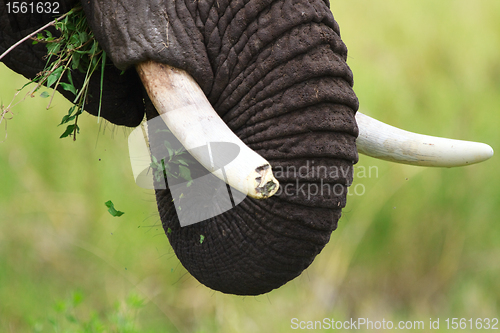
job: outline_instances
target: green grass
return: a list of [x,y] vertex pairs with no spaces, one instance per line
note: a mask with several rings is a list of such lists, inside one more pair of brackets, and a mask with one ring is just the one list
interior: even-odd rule
[[[54,332],[53,319],[63,331],[76,332],[93,320],[117,332],[117,310],[129,306],[125,322],[132,325],[131,332],[289,332],[292,317],[301,320],[343,319],[363,317],[373,320],[423,320],[427,325],[429,318],[441,318],[441,331],[447,317],[482,318],[500,316],[500,213],[500,178],[498,156],[482,164],[456,169],[427,169],[388,163],[361,156],[358,166],[378,166],[378,176],[355,179],[367,190],[363,196],[350,196],[342,218],[328,245],[306,272],[280,289],[260,297],[236,297],[216,293],[200,285],[178,263],[158,222],[153,193],[135,186],[128,160],[126,130],[108,125],[99,125],[95,117],[84,115],[78,120],[82,131],[77,141],[59,139],[60,131],[56,126],[70,105],[58,95],[50,110],[44,110],[46,100],[39,98],[30,99],[12,109],[17,114],[8,123],[8,138],[0,147],[0,332]],[[349,50],[348,63],[354,73],[356,90],[363,112],[400,127],[427,134],[486,142],[498,151],[500,144],[500,3],[491,0],[395,1],[332,1],[332,9]],[[0,69],[0,99],[5,104],[9,103],[16,89],[27,81],[10,72],[2,65]],[[83,300],[71,310],[77,320],[77,324],[69,322],[58,304],[67,304],[75,293],[83,294]],[[110,199],[125,214],[118,218],[110,215],[104,203]],[[131,294],[144,301],[140,308],[131,309],[127,300]],[[0,133],[2,139],[5,132],[2,123]]]

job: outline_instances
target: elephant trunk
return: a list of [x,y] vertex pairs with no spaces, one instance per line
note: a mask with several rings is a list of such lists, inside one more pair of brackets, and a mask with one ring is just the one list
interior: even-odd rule
[[[82,3],[91,28],[100,44],[117,68],[124,70],[134,65],[150,60],[184,70],[195,80],[220,118],[245,145],[268,161],[280,186],[277,193],[263,201],[247,197],[234,208],[196,224],[181,227],[170,188],[156,189],[156,195],[161,221],[174,251],[185,268],[203,284],[226,293],[254,295],[264,293],[280,286],[294,278],[307,268],[329,240],[345,205],[348,185],[352,182],[353,165],[358,159],[355,141],[358,133],[355,118],[358,102],[352,88],[352,74],[346,63],[347,49],[341,39],[339,29],[325,0],[291,1],[285,0],[214,1],[199,0],[127,2],[126,6],[121,2],[95,0]],[[151,146],[160,146],[164,143],[154,135],[162,124],[154,121],[154,126],[147,126]],[[190,193],[181,199],[190,202],[197,202],[200,197],[209,197],[214,193]],[[156,112],[151,102],[146,115],[151,119]],[[206,210],[216,209],[217,201],[206,206]],[[191,174],[204,174],[197,166]]]
[[[301,274],[327,244],[346,204],[347,190],[353,179],[353,166],[358,160],[356,141],[358,130],[355,116],[359,103],[353,89],[353,75],[346,63],[347,49],[340,37],[340,31],[325,0],[295,1],[281,0],[217,1],[149,1],[122,6],[113,1],[95,0],[83,5],[94,33],[116,66],[121,69],[150,60],[184,70],[194,78],[218,115],[232,132],[250,149],[268,161],[280,186],[274,195],[262,201],[247,197],[234,208],[195,224],[181,228],[171,188],[156,188],[156,197],[162,225],[177,256],[183,265],[198,281],[220,292],[244,295],[258,295],[279,287]],[[164,130],[165,123],[155,122],[148,129],[152,150],[164,144],[154,134]],[[208,191],[187,193],[182,199],[186,202],[196,202],[213,194]],[[148,120],[159,115],[145,94]],[[206,204],[206,210],[217,209],[218,201]],[[201,165],[196,165],[192,173],[202,174]]]

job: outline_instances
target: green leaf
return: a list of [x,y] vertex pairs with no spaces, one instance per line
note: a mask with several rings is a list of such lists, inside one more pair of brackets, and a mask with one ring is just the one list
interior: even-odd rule
[[69,115],[65,115],[62,119],[61,124],[58,125],[60,125],[66,123],[75,119],[76,117],[76,115],[71,116]]
[[58,80],[61,75],[63,68],[64,67],[59,67],[53,71],[47,79],[47,87],[49,87]]
[[64,90],[72,92],[75,96],[77,95],[76,88],[75,89],[74,85],[67,83],[61,82],[60,84],[63,88]]
[[29,82],[25,84],[19,89],[16,91],[21,91],[23,89],[27,86],[31,84],[32,83],[34,82],[32,81]]
[[59,21],[55,23],[54,26],[57,30],[61,30],[64,26],[64,23]]
[[71,124],[73,125],[68,125],[65,131],[60,137],[60,138],[64,138],[67,137],[74,132],[75,124]]
[[204,235],[200,235],[200,241],[199,241],[201,245],[204,241],[205,237]]
[[74,86],[73,79],[72,80],[71,70],[68,70],[67,73],[67,77],[70,84]]
[[172,150],[172,149],[171,145],[169,141],[165,140],[164,142],[164,146],[168,149],[170,150],[168,151]]
[[97,41],[93,40],[95,41],[92,44],[92,46],[89,52],[91,54],[93,54],[97,53],[98,44]]
[[[68,114],[67,115],[63,117],[63,119],[59,125],[61,125],[67,122],[69,120],[67,120],[73,113],[76,108],[75,104],[74,106],[70,107],[68,111]],[[65,120],[66,118],[66,122]]]
[[161,133],[163,132],[168,133],[172,133],[167,129],[158,129],[155,131],[155,135],[157,133]]
[[80,31],[78,35],[79,35],[79,40],[81,44],[84,44],[89,38],[88,34],[84,31]]
[[170,228],[168,228],[167,231],[168,234],[171,234],[172,233],[172,229]]
[[47,47],[48,54],[57,54],[55,53],[59,52],[61,45],[60,43],[48,43],[46,47]]
[[164,145],[168,152],[170,159],[175,155],[174,150],[173,150],[169,141],[165,140],[164,143]]
[[70,38],[69,42],[72,44],[73,44],[71,48],[75,48],[79,46],[80,44],[80,40],[78,34],[73,34]]
[[76,28],[74,24],[70,21],[69,20],[68,16],[67,19],[63,21],[62,27],[67,31],[74,31]]
[[74,114],[77,115],[78,115],[82,113],[81,111],[82,110],[77,108],[79,107],[75,105],[73,106],[68,110],[68,114],[70,115],[76,110],[78,111]]
[[40,96],[40,97],[45,98],[49,97],[51,95],[46,91],[45,91],[41,93]]
[[119,211],[115,209],[113,202],[110,200],[104,203],[108,207],[108,211],[111,215],[115,217],[119,217],[123,215],[125,213],[120,211]]
[[190,175],[190,170],[186,167],[182,165],[179,165],[179,173],[182,178],[188,181],[192,180],[191,173]]
[[91,57],[92,68],[92,72],[97,68],[100,58],[96,56],[93,53]]
[[72,69],[79,69],[80,60],[81,58],[81,54],[79,52],[75,52],[74,54],[73,52],[73,57],[71,63]]

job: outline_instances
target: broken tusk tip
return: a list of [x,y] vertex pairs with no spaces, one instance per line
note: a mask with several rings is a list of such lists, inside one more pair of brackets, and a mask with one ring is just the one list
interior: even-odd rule
[[278,191],[279,187],[279,183],[274,176],[271,167],[268,163],[255,169],[254,171],[248,178],[253,184],[253,189],[248,195],[253,198],[258,199],[266,199],[274,195]]
[[262,186],[258,186],[255,191],[259,194],[262,199],[265,199],[275,194],[279,188],[279,183],[273,178],[273,179],[269,181]]

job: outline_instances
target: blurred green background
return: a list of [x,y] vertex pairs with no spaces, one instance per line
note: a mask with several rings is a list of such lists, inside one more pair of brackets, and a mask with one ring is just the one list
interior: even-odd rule
[[[301,276],[269,294],[256,297],[228,296],[202,286],[178,263],[160,226],[153,192],[135,186],[128,158],[127,141],[128,130],[104,123],[89,115],[82,116],[79,123],[82,130],[76,141],[58,138],[64,129],[57,126],[70,104],[57,95],[51,108],[46,111],[47,99],[29,98],[12,109],[14,116],[0,127],[0,190],[0,332],[7,332],[102,332],[291,332],[291,319],[308,320],[366,318],[373,320],[424,320],[427,332],[429,318],[444,320],[449,317],[472,318],[500,317],[500,180],[498,155],[485,163],[456,169],[430,169],[392,164],[361,156],[356,172],[373,166],[371,177],[359,173],[354,184],[362,195],[351,195],[340,222],[329,243],[311,266]],[[500,144],[500,2],[495,0],[420,0],[396,1],[351,0],[331,2],[331,7],[349,51],[348,63],[354,72],[355,88],[363,112],[401,128],[427,134],[489,143],[498,152]],[[5,106],[26,80],[10,71],[2,64],[0,68],[0,99]],[[103,203],[110,199],[125,215],[114,219]]]

